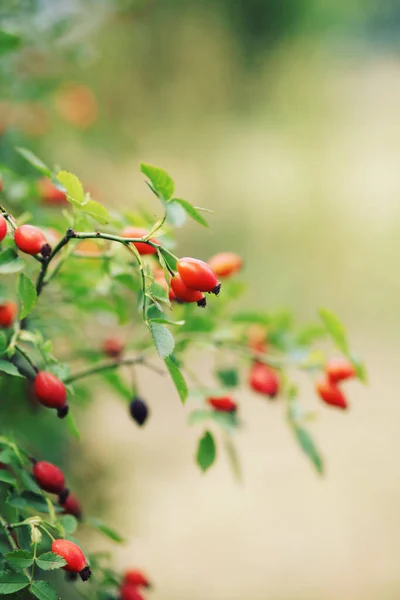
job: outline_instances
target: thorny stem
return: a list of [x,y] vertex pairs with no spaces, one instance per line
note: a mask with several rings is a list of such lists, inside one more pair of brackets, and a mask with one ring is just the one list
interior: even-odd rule
[[138,364],[142,364],[151,369],[158,374],[164,375],[164,372],[156,367],[146,362],[144,357],[139,356],[139,357],[129,359],[129,358],[123,360],[110,362],[105,362],[90,368],[81,371],[77,373],[72,375],[64,380],[64,384],[69,384],[77,380],[96,374],[109,370],[117,369],[121,366],[128,366]]

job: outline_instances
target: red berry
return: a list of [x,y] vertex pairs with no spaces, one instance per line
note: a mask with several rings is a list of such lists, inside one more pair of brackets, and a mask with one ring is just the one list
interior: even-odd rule
[[171,302],[176,299],[175,293],[174,292],[171,287],[169,287],[167,282],[165,279],[164,274],[162,271],[155,274],[154,281],[160,285],[168,292],[169,298]]
[[34,390],[37,398],[41,404],[47,407],[57,409],[58,416],[61,418],[65,417],[68,412],[68,406],[66,403],[67,394],[65,386],[56,376],[49,372],[41,371],[36,376],[34,383]]
[[228,396],[222,397],[211,397],[206,400],[216,411],[223,412],[234,413],[237,409],[237,404]]
[[344,395],[335,383],[327,379],[323,378],[317,381],[316,386],[317,393],[326,404],[337,407],[342,409],[346,409],[348,405],[346,399]]
[[[122,231],[122,236],[128,238],[141,238],[147,236],[148,232],[145,229],[137,227],[129,226]],[[156,254],[156,249],[146,243],[142,242],[134,242],[133,244],[138,251],[140,255],[145,255]],[[154,243],[159,243],[154,237],[149,240]]]
[[220,284],[215,274],[210,266],[203,261],[189,257],[181,258],[177,263],[177,268],[183,282],[189,289],[218,294],[220,290]]
[[50,205],[60,205],[67,204],[68,202],[65,192],[60,189],[53,184],[49,179],[45,178],[38,181],[38,188],[41,199],[46,203]]
[[45,491],[56,494],[61,494],[65,492],[65,479],[62,470],[51,463],[43,461],[37,461],[33,467],[33,476],[40,487]]
[[1,215],[0,216],[0,242],[6,237],[7,233],[7,222],[5,218]]
[[87,565],[86,558],[81,548],[76,544],[68,540],[60,539],[55,539],[52,544],[52,552],[64,558],[67,564],[63,567],[66,571],[79,573],[83,581],[85,581],[90,578],[91,574],[90,568]]
[[102,348],[104,353],[108,356],[112,358],[117,358],[121,355],[124,350],[124,343],[120,340],[116,338],[107,338],[103,343]]
[[341,381],[355,377],[356,371],[353,365],[348,360],[342,359],[338,359],[329,361],[326,367],[326,373],[328,377],[331,382],[336,383]]
[[120,600],[145,600],[144,596],[143,596],[135,586],[128,584],[123,584],[121,588],[120,589]]
[[22,252],[32,255],[35,255],[42,251],[43,248],[48,245],[44,233],[36,227],[26,224],[17,228],[14,234],[14,239],[17,246]]
[[150,587],[151,585],[147,577],[142,572],[138,570],[132,569],[133,570],[128,570],[125,574],[124,578],[123,583],[131,586],[142,587]]
[[272,398],[278,394],[279,390],[279,380],[275,371],[267,365],[256,361],[251,368],[249,382],[251,388],[258,393],[264,394]]
[[66,499],[63,499],[60,503],[64,510],[65,514],[70,514],[74,516],[78,519],[81,519],[82,515],[81,505],[77,497],[73,493],[69,493]]
[[202,292],[190,289],[186,286],[182,280],[181,276],[177,273],[171,280],[171,288],[177,299],[183,302],[188,303],[197,302],[198,306],[206,307],[206,298]]
[[10,327],[13,323],[15,319],[18,309],[17,304],[13,302],[7,302],[0,305],[0,327],[5,328]]
[[212,269],[216,276],[221,278],[228,277],[234,274],[240,270],[243,263],[242,259],[239,255],[232,252],[222,252],[216,254],[208,260],[208,264]]

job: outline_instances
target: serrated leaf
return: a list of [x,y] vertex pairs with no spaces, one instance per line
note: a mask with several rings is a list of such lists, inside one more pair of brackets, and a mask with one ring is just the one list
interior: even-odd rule
[[6,595],[14,593],[19,591],[23,589],[29,585],[29,579],[24,573],[11,571],[4,571],[0,573],[0,595]]
[[3,469],[0,469],[0,481],[6,483],[15,487],[17,484],[15,477],[9,472]]
[[55,570],[61,568],[67,564],[65,560],[60,556],[52,552],[47,552],[36,558],[36,562],[37,566],[43,570]]
[[51,177],[52,173],[50,168],[40,159],[32,152],[28,149],[21,147],[15,148],[19,154],[33,167],[40,172],[45,175]]
[[99,203],[93,200],[89,200],[80,207],[82,211],[90,216],[98,222],[104,225],[108,223],[110,219],[109,213],[107,209]]
[[62,515],[59,520],[64,529],[66,534],[73,534],[76,530],[78,526],[78,522],[76,518],[74,516],[70,515]]
[[164,361],[170,374],[180,398],[180,399],[183,404],[186,402],[188,395],[188,389],[187,384],[179,368],[175,363],[172,357],[167,357]]
[[5,554],[5,558],[10,566],[16,569],[22,569],[30,567],[34,563],[34,558],[32,553],[26,550],[16,550]]
[[25,273],[20,273],[18,280],[18,293],[22,306],[20,316],[21,320],[27,316],[28,316],[35,306],[37,301],[37,296],[36,289],[33,283]]
[[59,597],[57,592],[48,582],[39,580],[40,581],[34,581],[31,586],[30,590],[33,595],[40,600],[58,600]]
[[22,377],[22,376],[19,372],[16,366],[10,362],[4,360],[0,360],[0,372],[3,372],[9,375],[18,377]]
[[77,176],[67,171],[63,170],[57,173],[56,178],[66,190],[68,200],[77,207],[81,207],[85,202],[84,192],[82,184]]
[[149,164],[141,163],[140,168],[141,172],[148,177],[157,195],[161,196],[163,200],[168,201],[172,196],[174,192],[174,183],[172,179],[165,170],[151,165]]
[[197,207],[193,206],[191,203],[183,199],[174,198],[170,201],[169,205],[177,204],[181,206],[190,217],[198,223],[207,228],[209,227],[208,223],[200,213]]
[[0,253],[0,275],[13,274],[19,272],[24,269],[25,265],[23,259],[21,259],[13,248],[9,248]]
[[17,50],[21,46],[22,42],[22,38],[14,33],[4,30],[0,30],[0,56],[5,54]]
[[114,541],[120,543],[124,542],[124,538],[117,532],[115,530],[104,524],[102,520],[95,518],[89,518],[84,522],[88,525],[96,529],[101,532],[109,538]]
[[163,359],[167,358],[173,352],[175,345],[175,341],[173,336],[171,332],[163,325],[158,323],[150,322],[150,328],[157,351],[160,357]]
[[345,327],[334,313],[327,309],[322,308],[318,311],[328,333],[337,346],[344,354],[348,355],[349,349]]
[[197,462],[199,466],[203,472],[207,471],[213,464],[216,458],[216,447],[214,439],[212,435],[209,431],[205,431],[204,435],[202,437],[199,441],[198,449],[196,457]]
[[297,440],[300,446],[306,455],[311,461],[319,474],[322,475],[324,470],[323,460],[315,444],[310,435],[306,430],[301,427],[297,425],[293,425],[294,432]]

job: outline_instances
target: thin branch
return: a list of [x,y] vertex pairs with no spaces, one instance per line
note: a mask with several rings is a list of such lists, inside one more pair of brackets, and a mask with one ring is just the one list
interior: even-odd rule
[[104,371],[116,369],[122,366],[128,366],[137,364],[141,364],[152,370],[160,375],[165,375],[164,371],[146,362],[144,357],[139,356],[135,358],[129,358],[118,361],[106,362],[97,365],[81,371],[77,373],[72,375],[64,380],[64,384],[69,384],[78,380],[86,377],[104,372]]

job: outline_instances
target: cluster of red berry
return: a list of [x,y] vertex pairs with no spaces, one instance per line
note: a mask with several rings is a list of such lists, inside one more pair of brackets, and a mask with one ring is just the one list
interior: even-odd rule
[[150,588],[151,586],[150,582],[146,576],[142,572],[138,570],[130,570],[125,573],[120,589],[120,600],[145,600],[145,599],[141,592],[141,588]]
[[338,385],[340,382],[356,377],[356,372],[354,367],[347,359],[336,359],[328,362],[325,369],[325,375],[316,382],[316,389],[318,394],[325,403],[329,405],[344,409],[348,408],[348,403],[344,394]]

